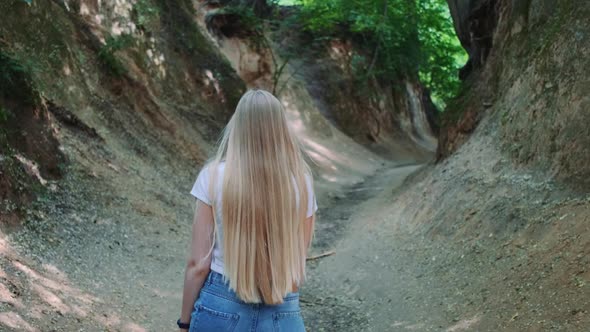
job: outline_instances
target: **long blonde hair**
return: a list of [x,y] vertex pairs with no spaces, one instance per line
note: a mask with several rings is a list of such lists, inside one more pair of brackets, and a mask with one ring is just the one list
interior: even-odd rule
[[[279,100],[270,93],[262,90],[250,90],[242,96],[233,115],[225,129],[216,154],[209,166],[211,170],[211,184],[217,183],[217,171],[221,162],[225,161],[221,204],[224,262],[224,274],[231,288],[246,302],[273,304],[282,303],[284,296],[304,279],[306,250],[304,238],[304,223],[309,195],[306,183],[306,176],[312,181],[311,173],[297,138],[289,127],[285,112]],[[211,197],[217,197],[214,191],[216,186],[210,184]]]

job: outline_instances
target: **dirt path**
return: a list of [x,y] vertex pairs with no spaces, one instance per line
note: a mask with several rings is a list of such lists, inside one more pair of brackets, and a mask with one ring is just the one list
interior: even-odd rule
[[[324,200],[319,216],[313,251],[318,253],[335,248],[337,254],[309,263],[308,281],[302,291],[302,306],[307,325],[315,331],[357,331],[366,330],[370,319],[370,311],[373,304],[366,303],[366,295],[357,293],[361,287],[353,281],[364,279],[359,274],[368,275],[382,272],[382,264],[361,264],[355,257],[372,256],[369,243],[359,244],[358,252],[350,252],[343,244],[366,239],[361,233],[377,214],[378,210],[389,204],[394,190],[400,187],[405,178],[420,167],[411,165],[384,169],[348,190],[341,198]],[[336,274],[332,277],[329,272],[333,267],[333,261],[353,263],[350,266],[335,269]],[[387,331],[390,329],[369,329],[376,331]]]
[[[523,175],[507,174],[507,184],[475,174],[470,178],[463,177],[468,164],[462,161],[450,166],[417,170],[419,166],[396,167],[388,165],[359,183],[317,197],[320,206],[312,256],[333,249],[337,254],[309,262],[308,280],[302,289],[302,309],[309,331],[504,331],[585,331],[590,300],[584,278],[589,257],[584,254],[580,229],[568,228],[567,215],[587,216],[590,199],[547,202],[549,212],[554,205],[565,211],[539,219],[546,224],[556,223],[561,228],[547,233],[561,243],[560,251],[550,250],[541,242],[527,242],[516,237],[519,229],[515,221],[508,231],[502,223],[498,228],[502,233],[463,233],[457,238],[447,235],[437,236],[417,227],[416,220],[429,220],[428,227],[438,224],[437,214],[427,219],[414,212],[434,195],[449,196],[448,187],[463,193],[469,187],[474,197],[488,197],[492,191],[504,194],[487,213],[493,218],[507,219],[501,215],[523,191],[530,200],[545,197],[544,185],[530,192],[528,181],[512,189],[514,179],[527,178]],[[172,331],[180,308],[180,298],[193,201],[183,189],[166,193],[167,200],[146,200],[145,205],[130,203],[124,198],[113,199],[106,188],[86,189],[97,181],[81,178],[70,178],[60,183],[65,186],[33,208],[25,228],[7,235],[0,234],[0,331]],[[465,225],[474,216],[471,200],[456,198],[452,209],[439,209],[441,213],[450,213],[456,226]],[[553,280],[561,275],[551,271],[569,271],[563,280]],[[539,221],[524,219],[519,225],[533,225]],[[422,176],[430,177],[426,184],[415,181]],[[454,168],[455,174],[447,176],[446,168]],[[414,180],[403,182],[411,173]],[[416,213],[432,213],[433,208]]]
[[[522,225],[534,225],[540,221],[524,219],[519,223],[513,220],[509,230],[503,223],[497,228],[501,233],[469,232],[454,238],[446,233],[439,237],[416,225],[416,220],[428,220],[427,227],[439,224],[437,215],[426,218],[419,213],[448,212],[457,226],[466,225],[473,216],[473,204],[448,188],[479,197],[488,197],[491,192],[503,193],[487,213],[493,219],[507,219],[501,215],[520,194],[534,200],[547,196],[544,187],[526,181],[513,188],[515,180],[528,176],[504,172],[507,181],[475,175],[465,178],[467,163],[461,161],[449,166],[417,170],[419,166],[395,167],[389,164],[360,183],[318,196],[320,208],[312,255],[335,249],[335,255],[311,261],[308,266],[308,280],[302,289],[302,309],[309,331],[513,331],[585,331],[590,303],[584,277],[588,259],[579,229],[569,227],[567,215],[589,216],[589,200],[548,200],[545,204],[550,213],[553,205],[564,211],[545,215],[539,220],[548,225],[555,223],[560,228],[544,233],[562,244],[557,252],[545,243],[516,237]],[[0,331],[172,331],[180,308],[180,298],[193,201],[183,189],[166,193],[167,200],[146,200],[145,205],[130,203],[124,198],[113,199],[106,188],[86,189],[97,181],[81,178],[70,178],[61,182],[64,187],[32,209],[26,225],[20,230],[0,237]],[[433,197],[455,195],[452,209],[420,208]],[[523,210],[522,217],[541,218]],[[567,271],[561,281],[554,271]],[[421,176],[430,177],[429,181],[417,183]],[[414,180],[403,182],[411,173]],[[447,176],[447,168],[456,172]]]
[[[336,250],[336,255],[324,258],[310,266],[310,279],[303,291],[302,302],[308,325],[315,331],[467,331],[481,319],[480,315],[465,317],[461,314],[467,306],[476,306],[489,290],[480,287],[481,293],[471,294],[465,289],[471,284],[485,283],[486,275],[477,272],[482,263],[493,258],[424,237],[420,234],[413,234],[399,227],[396,223],[412,222],[396,220],[387,208],[392,205],[402,191],[404,179],[417,170],[417,165],[385,170],[349,191],[346,197],[327,206],[320,217],[324,228],[336,228],[340,230],[335,237],[330,233],[318,232],[317,246],[323,250],[328,248]],[[466,253],[469,257],[462,260]]]
[[[188,227],[190,223],[191,199],[178,197],[177,211],[181,211],[174,220],[160,220],[131,211],[125,201],[96,197],[104,188],[97,188],[95,192],[79,189],[91,184],[82,178],[64,180],[73,186],[61,190],[41,204],[24,228],[9,235],[2,235],[0,287],[0,330],[29,331],[72,331],[76,330],[95,331],[162,331],[171,329],[178,314],[186,249],[189,239]],[[317,198],[321,207],[313,253],[319,253],[331,248],[346,234],[350,221],[360,205],[366,204],[383,190],[401,182],[416,166],[387,169],[337,194],[326,194]],[[303,305],[309,328],[322,325],[312,310],[318,298],[314,289],[319,285],[315,271],[321,261],[310,262],[310,281],[303,291]],[[76,206],[80,202],[105,202],[109,206],[93,205]]]
[[336,251],[335,255],[324,258],[311,269],[309,282],[303,290],[303,305],[308,324],[315,331],[391,331],[396,332],[419,331],[587,331],[590,324],[590,289],[587,284],[589,259],[588,225],[580,220],[590,220],[590,198],[559,189],[542,175],[510,168],[509,164],[492,163],[473,153],[465,153],[444,165],[430,166],[413,174],[411,180],[400,186],[400,182],[413,168],[391,169],[368,181],[361,187],[372,189],[371,198],[359,202],[332,206],[323,221],[329,225],[334,222],[331,213],[338,213],[341,206],[347,206],[345,220],[340,222],[342,232],[330,248]]

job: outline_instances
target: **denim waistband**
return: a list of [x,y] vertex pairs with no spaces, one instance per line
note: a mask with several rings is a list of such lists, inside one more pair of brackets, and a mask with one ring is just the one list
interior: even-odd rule
[[[234,291],[229,288],[229,283],[224,280],[224,275],[214,271],[210,271],[204,286],[211,285],[214,289],[209,290],[227,299],[239,302],[243,302],[237,295]],[[298,291],[293,293],[289,293],[285,296],[284,301],[293,301],[299,299],[299,295]]]
[[227,284],[224,280],[224,275],[214,271],[210,271],[210,272],[206,280],[206,282],[211,283],[213,283],[221,285],[227,285]]

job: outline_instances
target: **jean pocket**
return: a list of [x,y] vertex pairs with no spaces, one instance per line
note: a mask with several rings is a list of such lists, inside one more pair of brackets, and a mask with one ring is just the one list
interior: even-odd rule
[[233,332],[239,319],[239,314],[221,312],[206,307],[202,305],[197,305],[195,310],[192,314],[190,328],[190,332],[215,332],[213,331]]
[[278,312],[273,314],[273,320],[274,332],[305,332],[304,322],[300,310],[296,311],[284,312]]

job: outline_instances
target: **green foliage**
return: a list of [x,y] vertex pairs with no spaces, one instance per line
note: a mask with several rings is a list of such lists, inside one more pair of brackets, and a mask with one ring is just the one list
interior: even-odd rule
[[4,92],[13,88],[20,83],[21,78],[21,74],[25,73],[25,67],[20,63],[6,53],[0,51],[0,91]]
[[160,12],[158,7],[149,0],[139,0],[134,4],[132,13],[135,22],[138,27],[142,29],[148,29],[151,23],[156,21],[159,17]]
[[264,26],[264,22],[261,18],[257,16],[252,7],[245,5],[238,1],[233,1],[237,3],[231,2],[227,5],[221,8],[218,13],[228,15],[235,16],[240,23],[240,26],[246,31],[253,32],[257,34],[261,34],[263,30]]
[[196,14],[192,5],[191,1],[185,1],[171,2],[167,0],[156,0],[161,17],[162,23],[164,26],[164,31],[169,35],[169,39],[177,49],[181,50],[185,53],[190,54],[197,58],[201,55],[200,61],[205,62],[212,59],[207,58],[206,54],[213,51],[211,45],[201,34],[193,16]]
[[34,87],[32,79],[33,73],[38,69],[36,64],[31,59],[19,59],[12,55],[0,49],[0,97],[12,98],[31,103],[35,103],[38,96]]
[[[290,56],[287,56],[282,60],[278,58],[266,37],[264,33],[269,24],[282,24],[271,19],[269,13],[257,14],[255,10],[254,1],[231,0],[215,13],[216,16],[223,16],[225,20],[233,23],[226,25],[224,33],[248,39],[251,44],[260,50],[267,51],[270,55],[273,67],[272,74],[272,80],[273,84],[272,91],[273,94],[279,94],[285,87],[290,77],[281,80],[284,72],[290,60]],[[276,1],[267,1],[267,3],[271,3],[276,5]],[[274,9],[278,9],[275,5]],[[279,13],[275,12],[275,15]]]
[[119,77],[125,74],[127,71],[123,63],[117,58],[116,52],[123,50],[133,45],[134,40],[132,36],[127,34],[123,34],[115,37],[111,36],[107,37],[106,42],[99,51],[98,57],[101,62],[106,68],[110,74]]
[[356,62],[351,64],[353,71],[365,79],[372,77],[382,80],[394,80],[400,77],[418,77],[430,89],[435,100],[440,106],[456,94],[460,85],[457,75],[458,69],[467,59],[455,35],[447,5],[444,0],[299,0],[302,6],[300,16],[304,24],[305,29],[317,35],[337,35],[343,32],[352,32],[352,38],[365,50],[362,56],[352,59]]
[[227,105],[236,104],[242,94],[245,90],[243,83],[237,76],[226,58],[217,56],[217,52],[212,44],[205,37],[201,32],[194,18],[196,14],[192,0],[181,0],[172,2],[167,0],[154,0],[159,9],[162,28],[165,37],[175,51],[186,57],[187,70],[192,71],[198,70],[202,71],[207,70],[215,70],[214,75],[219,81],[227,101]]
[[467,55],[460,44],[455,33],[447,6],[445,1],[437,0],[431,0],[429,1],[419,1],[419,8],[418,6],[420,20],[418,30],[422,55],[419,70],[420,79],[432,92],[432,97],[439,107],[444,108],[445,103],[459,93],[460,85],[458,77],[458,70],[467,60]]
[[360,54],[356,53],[352,55],[350,62],[351,71],[352,71],[354,77],[362,77],[366,72],[365,68],[366,69],[368,65],[368,61],[369,61],[366,57]]
[[7,139],[8,133],[5,125],[6,125],[9,119],[12,115],[12,113],[8,110],[0,105],[0,149],[6,151],[10,151],[10,147],[9,147]]
[[2,124],[6,123],[11,115],[12,115],[10,111],[0,105],[0,124]]

